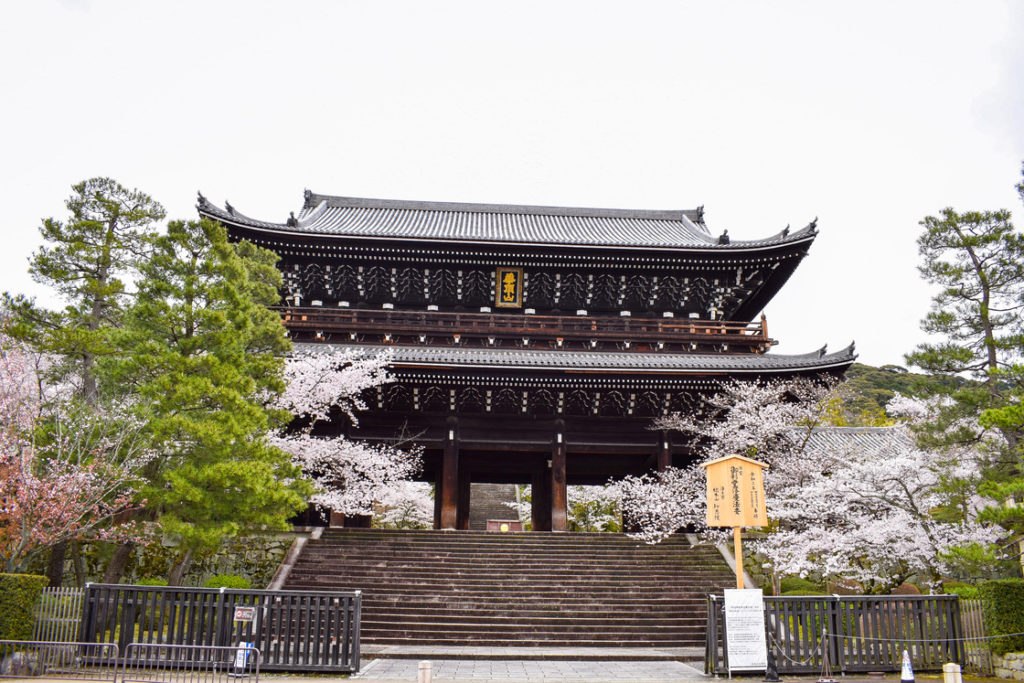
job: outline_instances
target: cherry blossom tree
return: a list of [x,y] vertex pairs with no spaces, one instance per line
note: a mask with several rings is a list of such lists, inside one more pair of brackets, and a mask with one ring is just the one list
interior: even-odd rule
[[390,357],[386,354],[372,355],[360,350],[326,347],[321,349],[295,352],[287,361],[285,371],[288,386],[276,405],[297,417],[301,428],[271,437],[272,444],[287,452],[313,481],[317,490],[310,502],[346,515],[371,515],[375,504],[399,498],[407,481],[419,472],[421,465],[420,449],[411,446],[384,444],[369,444],[340,437],[325,438],[314,433],[314,427],[336,410],[358,425],[357,411],[367,408],[360,394],[389,380],[386,369]]
[[767,503],[770,516],[778,522],[779,530],[754,544],[756,550],[768,558],[775,573],[805,576],[809,573],[854,579],[876,593],[890,590],[916,574],[935,587],[950,568],[959,547],[995,542],[996,533],[980,524],[977,516],[985,501],[974,493],[981,478],[982,460],[977,451],[965,448],[944,451],[919,448],[906,424],[867,430],[855,428],[825,428],[814,430],[798,461],[790,461],[772,473]]
[[828,398],[834,385],[828,382],[797,379],[760,383],[736,381],[724,384],[720,392],[707,398],[699,412],[689,414],[675,413],[659,419],[654,425],[655,429],[680,431],[692,435],[699,456],[691,466],[684,468],[671,467],[661,472],[627,477],[615,485],[621,500],[623,516],[639,529],[634,536],[649,543],[657,543],[684,527],[702,528],[705,521],[705,479],[699,464],[721,457],[738,454],[764,461],[778,469],[797,462],[814,425],[818,424],[828,409]]
[[382,528],[411,529],[430,529],[433,523],[434,504],[431,485],[425,482],[399,481],[385,488],[377,497],[374,524]]
[[0,332],[0,561],[6,572],[23,570],[29,562],[56,544],[75,539],[93,538],[108,540],[139,536],[145,531],[138,526],[116,522],[137,505],[135,495],[140,482],[138,473],[151,456],[141,447],[140,425],[116,415],[104,414],[90,406],[47,400],[46,384],[42,381],[38,359],[19,343]]
[[[897,395],[889,411],[908,422],[891,427],[847,428],[820,426],[829,410],[831,385],[802,380],[795,382],[760,384],[732,383],[707,401],[702,414],[669,416],[657,422],[658,429],[680,429],[695,437],[701,462],[736,453],[769,463],[765,476],[766,506],[776,529],[752,546],[769,560],[775,574],[820,575],[854,579],[877,591],[885,591],[916,574],[935,584],[949,568],[958,549],[968,544],[993,542],[996,536],[977,521],[985,501],[975,494],[984,462],[984,452],[977,449],[920,449],[909,429],[912,423],[929,420],[936,406]],[[703,527],[705,515],[705,479],[697,464],[691,467],[626,479],[618,485],[625,514],[642,529],[636,536],[648,542],[658,542],[683,526]]]
[[[621,532],[620,492],[617,484],[607,484],[602,486],[594,485],[575,485],[567,487],[567,522],[569,531],[580,532]],[[517,485],[517,500],[503,503],[516,513],[517,519],[523,523],[525,528],[532,524],[532,487],[528,485]]]

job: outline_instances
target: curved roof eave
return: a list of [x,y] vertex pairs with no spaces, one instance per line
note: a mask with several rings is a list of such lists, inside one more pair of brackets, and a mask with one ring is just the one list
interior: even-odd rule
[[[363,200],[352,198],[332,198],[350,200],[358,205],[363,202],[375,209],[393,207],[405,211],[464,211],[468,213],[494,213],[499,215],[581,217],[603,220],[678,222],[695,240],[690,243],[655,243],[643,244],[625,241],[635,239],[638,233],[622,230],[620,239],[589,242],[570,239],[546,239],[453,237],[442,234],[423,235],[386,233],[365,234],[311,229],[315,227],[315,220],[297,219],[288,223],[276,223],[254,219],[238,212],[228,205],[227,210],[216,207],[200,194],[197,209],[201,215],[239,228],[276,236],[373,241],[384,239],[391,241],[417,243],[538,246],[547,247],[553,246],[589,249],[620,249],[649,252],[754,252],[812,243],[817,235],[816,220],[799,230],[790,233],[788,229],[761,240],[719,242],[709,234],[704,223],[691,217],[692,211],[660,211],[601,209],[576,209],[565,207],[550,207],[461,204],[430,202],[402,202],[395,200]],[[327,199],[322,199],[314,212],[327,205]],[[302,215],[311,215],[305,208]],[[450,207],[471,207],[458,209]]]
[[[383,345],[335,345],[339,349],[368,354],[386,353],[391,356],[389,364],[395,368],[433,368],[483,370],[527,370],[544,371],[624,373],[674,375],[701,375],[721,373],[740,374],[767,374],[791,372],[820,372],[849,366],[857,358],[852,342],[848,347],[829,355],[824,348],[811,353],[795,355],[767,354],[757,355],[683,354],[646,354],[619,352],[584,352],[527,350],[473,349],[454,347],[387,346]],[[324,352],[334,347],[329,344],[295,344],[302,351]]]

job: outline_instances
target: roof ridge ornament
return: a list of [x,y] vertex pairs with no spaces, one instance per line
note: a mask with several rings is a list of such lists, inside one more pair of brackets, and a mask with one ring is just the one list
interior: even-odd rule
[[701,225],[706,227],[704,216],[705,208],[703,203],[696,208],[696,222]]
[[226,200],[225,201],[225,208],[228,213],[233,216],[235,215],[235,210],[233,206]]
[[298,221],[295,216],[294,211],[289,213],[289,217],[286,221],[286,225],[289,227],[298,227]]
[[730,243],[730,239],[728,235],[728,230],[726,229],[718,239],[718,244],[725,245]]

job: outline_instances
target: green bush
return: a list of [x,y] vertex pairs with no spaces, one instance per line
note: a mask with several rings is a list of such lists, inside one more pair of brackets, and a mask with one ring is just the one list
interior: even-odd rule
[[156,586],[163,587],[168,585],[168,581],[166,579],[149,577],[145,577],[138,580],[135,585],[146,586]]
[[950,582],[943,585],[943,589],[946,594],[958,595],[961,599],[978,599],[980,596],[980,591],[978,586],[956,582]]
[[807,579],[796,577],[786,577],[781,580],[780,585],[780,595],[817,595],[824,594],[821,586]]
[[218,574],[207,579],[204,583],[204,587],[211,588],[250,589],[252,586],[250,581],[246,578],[238,575],[230,574]]
[[31,640],[34,630],[34,610],[43,590],[49,583],[47,577],[27,574],[0,574],[0,640]]
[[[979,594],[984,603],[985,626],[989,636],[1024,632],[1024,579],[1001,579],[985,582],[979,586]],[[1002,655],[1008,652],[1024,651],[1024,636],[994,638],[990,643],[990,648],[995,654]]]

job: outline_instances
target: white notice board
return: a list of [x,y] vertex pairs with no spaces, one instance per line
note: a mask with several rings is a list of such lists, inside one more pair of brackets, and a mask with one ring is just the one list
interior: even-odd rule
[[767,670],[767,654],[763,600],[763,592],[759,589],[724,589],[724,610],[729,671],[748,670]]

